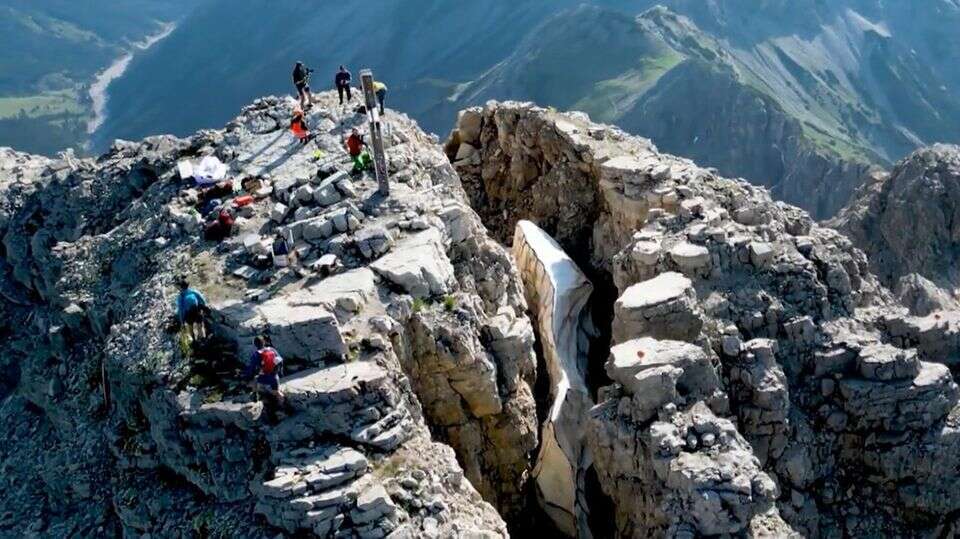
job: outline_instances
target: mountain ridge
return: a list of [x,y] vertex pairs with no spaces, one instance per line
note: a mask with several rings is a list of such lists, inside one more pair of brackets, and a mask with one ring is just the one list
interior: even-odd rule
[[[919,145],[960,140],[960,72],[946,61],[910,52],[931,49],[918,32],[894,19],[905,16],[902,7],[866,0],[850,0],[839,6],[815,1],[796,3],[768,2],[754,10],[730,0],[687,1],[606,0],[587,3],[534,1],[510,8],[496,1],[476,3],[467,13],[429,0],[405,8],[387,0],[367,15],[347,5],[304,14],[305,22],[279,35],[275,21],[294,16],[294,6],[279,2],[268,23],[242,30],[254,39],[248,46],[231,35],[250,24],[222,2],[214,2],[181,35],[207,35],[210,45],[187,37],[172,41],[131,68],[131,77],[116,84],[113,118],[97,137],[101,147],[112,137],[132,138],[152,128],[175,133],[200,127],[208,114],[226,122],[230,110],[265,90],[278,93],[288,88],[288,64],[298,58],[320,66],[314,86],[326,86],[324,71],[331,73],[339,63],[370,66],[390,85],[389,101],[409,112],[429,130],[441,133],[456,110],[492,99],[532,100],[559,108],[582,108],[598,121],[616,122],[633,110],[627,130],[651,138],[671,153],[688,155],[729,175],[741,176],[774,189],[778,197],[812,211],[819,219],[832,216],[843,206],[871,166],[886,167]],[[671,91],[653,91],[662,76],[678,67],[683,58],[697,58],[718,87],[700,87],[696,76],[679,84],[694,102],[669,99]],[[203,91],[187,77],[143,89],[136,81],[166,70],[172,59],[196,56],[189,71],[214,78],[213,92]],[[924,28],[960,16],[953,4],[925,3],[918,10]],[[337,40],[341,27],[364,20],[386,31],[364,40]],[[252,68],[236,73],[214,51],[242,47]],[[716,92],[721,101],[743,104],[711,115],[709,121],[697,122],[696,107],[710,104]],[[151,110],[162,95],[184,95],[177,110]],[[940,49],[960,51],[960,41],[938,30]],[[332,37],[324,49],[309,46],[308,27],[316,34]],[[769,124],[784,125],[785,138],[769,137]],[[411,21],[407,29],[390,26],[391,20]],[[415,45],[404,41],[410,31],[421,37]],[[726,71],[737,85],[730,87],[728,76],[715,77],[714,70]],[[758,100],[759,114],[751,110],[752,100]]]
[[[960,494],[952,487],[959,457],[955,433],[960,393],[950,368],[960,353],[960,313],[936,310],[947,325],[912,316],[871,271],[869,260],[849,239],[759,188],[657,150],[651,142],[586,117],[526,103],[495,102],[463,111],[444,146],[395,109],[385,115],[391,195],[383,196],[371,171],[351,175],[341,137],[369,120],[340,107],[331,91],[307,114],[320,156],[286,132],[293,98],[258,98],[221,130],[204,130],[186,139],[164,136],[116,144],[98,159],[51,159],[0,151],[0,316],[0,333],[17,353],[2,356],[0,432],[15,443],[0,446],[0,462],[12,479],[0,515],[17,508],[22,518],[0,518],[0,532],[79,533],[365,536],[391,533],[523,535],[530,529],[587,529],[628,536],[741,533],[782,537],[815,534],[928,535],[955,528]],[[235,194],[236,232],[219,243],[201,238],[203,193],[178,174],[178,160],[218,156],[246,191]],[[267,334],[288,363],[280,384],[288,404],[280,408],[253,397],[238,372],[259,333]],[[582,268],[595,289],[587,312],[531,317],[566,289],[540,265],[562,254]],[[191,341],[167,325],[177,279],[185,277],[208,295],[213,338]],[[269,265],[277,232],[291,235],[300,258],[293,268]],[[511,258],[532,226],[555,239],[551,252]],[[586,408],[555,402],[576,376]],[[562,449],[535,463],[530,457],[545,439]],[[535,343],[562,342],[571,343],[538,358]],[[555,404],[570,414],[547,420],[542,411]],[[888,486],[903,481],[925,494]]]

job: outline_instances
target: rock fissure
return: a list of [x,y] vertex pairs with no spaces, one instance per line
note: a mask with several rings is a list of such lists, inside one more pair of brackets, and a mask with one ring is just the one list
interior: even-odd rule
[[[843,236],[813,223],[803,211],[771,201],[767,193],[743,182],[724,179],[687,161],[660,154],[649,142],[588,121],[579,113],[558,113],[523,103],[489,103],[486,107],[464,110],[445,148],[486,225],[503,241],[517,221],[532,220],[593,270],[608,270],[618,290],[607,371],[613,384],[600,390],[588,421],[587,442],[602,491],[611,499],[618,536],[735,533],[770,535],[849,533],[902,533],[953,525],[944,512],[920,524],[901,503],[918,510],[935,498],[888,490],[890,485],[910,476],[915,490],[937,489],[937,481],[921,463],[928,444],[948,451],[936,465],[945,474],[955,458],[944,429],[957,406],[957,387],[947,368],[926,361],[947,361],[956,350],[951,322],[920,338],[924,326],[917,318],[895,323],[902,308],[870,271],[866,257]],[[896,457],[880,458],[878,437]]]

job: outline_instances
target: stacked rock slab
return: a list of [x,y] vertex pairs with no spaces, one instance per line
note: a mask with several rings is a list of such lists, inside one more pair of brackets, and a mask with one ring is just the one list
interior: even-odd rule
[[588,411],[594,404],[586,384],[588,351],[584,335],[587,312],[585,308],[593,289],[589,280],[553,239],[530,221],[519,221],[513,243],[513,252],[525,287],[527,300],[537,324],[550,383],[549,410],[541,428],[541,444],[533,474],[536,482],[541,505],[559,529],[570,536],[591,537],[587,519],[589,507],[584,480],[590,458],[584,443],[584,422]]
[[[615,533],[634,536],[739,533],[758,535],[926,535],[955,532],[960,495],[946,486],[957,480],[957,386],[948,367],[959,357],[955,316],[941,311],[918,319],[872,273],[867,257],[838,232],[816,225],[804,211],[771,200],[767,192],[740,180],[725,179],[686,160],[659,153],[649,141],[629,136],[614,127],[593,124],[581,113],[559,113],[526,103],[492,103],[463,112],[445,151],[453,159],[462,143],[471,144],[470,158],[453,161],[471,198],[494,233],[503,237],[519,219],[535,222],[592,274],[607,274],[619,293],[611,330],[615,343],[608,371],[614,385],[602,390],[589,423],[588,444],[600,486],[614,508]],[[923,165],[942,184],[951,166]],[[923,293],[901,293],[906,300]]]
[[699,334],[703,324],[697,309],[697,298],[691,280],[679,273],[667,272],[655,278],[629,287],[617,301],[615,305],[615,326],[613,330],[613,338],[615,342],[621,342],[637,335],[647,335],[652,337],[685,341],[694,341]]
[[[393,184],[389,199],[376,196],[377,184],[370,174],[347,176],[350,163],[340,144],[344,133],[365,123],[365,117],[341,112],[334,95],[322,94],[308,117],[316,146],[302,147],[286,130],[295,102],[278,98],[259,99],[223,130],[202,132],[190,138],[156,137],[137,143],[119,141],[101,158],[65,162],[0,151],[0,329],[5,345],[0,434],[11,443],[0,444],[5,495],[0,497],[0,536],[280,536],[393,537],[506,536],[503,515],[519,510],[530,465],[526,455],[538,444],[531,386],[536,375],[532,333],[519,280],[506,250],[487,238],[440,149],[405,116],[391,113],[388,149]],[[194,210],[202,194],[177,174],[177,160],[215,155],[256,200],[238,211],[234,234],[219,244],[200,240],[202,217]],[[238,373],[252,353],[252,336],[266,334],[286,359],[281,384],[286,406],[256,399]],[[184,275],[208,297],[214,337],[194,345],[167,330],[178,276]],[[284,268],[270,267],[273,240],[279,231],[292,240],[296,260]],[[426,371],[437,374],[426,384],[415,378]],[[451,335],[441,342],[421,336]],[[440,425],[445,412],[456,419]]]

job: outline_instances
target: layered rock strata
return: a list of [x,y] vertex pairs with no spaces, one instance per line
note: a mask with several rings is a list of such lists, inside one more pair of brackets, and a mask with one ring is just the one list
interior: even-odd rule
[[[343,135],[367,120],[337,107],[333,95],[323,95],[307,118],[316,138],[304,148],[285,130],[294,101],[274,98],[259,99],[223,130],[204,131],[186,140],[159,136],[137,143],[119,141],[99,159],[63,162],[4,151],[0,156],[0,283],[0,332],[6,345],[0,424],[6,443],[0,451],[6,494],[0,498],[0,536],[272,536],[276,534],[351,537],[505,536],[504,517],[521,510],[537,432],[532,387],[536,369],[532,332],[520,283],[507,251],[488,238],[439,147],[404,116],[391,113],[388,151],[393,187],[390,198],[379,197],[371,174],[348,176],[350,161],[340,145]],[[177,161],[211,155],[225,162],[238,194],[225,193],[225,204],[244,193],[255,202],[239,208],[233,235],[220,244],[199,240],[203,221],[194,208],[204,195],[177,174]],[[267,335],[286,360],[280,388],[286,404],[255,398],[239,373],[250,354],[254,335]],[[167,329],[179,275],[205,294],[212,310],[212,338],[194,342]],[[270,267],[271,246],[278,230],[293,238],[298,261],[285,268]]]
[[947,486],[954,480],[960,455],[955,445],[959,390],[947,365],[960,354],[949,319],[935,328],[929,320],[903,318],[908,309],[872,274],[867,257],[838,232],[816,225],[804,211],[771,200],[767,192],[741,181],[722,178],[685,160],[659,153],[650,142],[595,123],[578,113],[559,113],[527,104],[490,102],[486,107],[464,110],[446,148],[476,209],[499,238],[522,219],[537,223],[592,275],[608,275],[619,291],[610,330],[614,343],[606,369],[612,384],[602,390],[588,422],[588,445],[604,500],[595,500],[595,507],[607,507],[615,526],[609,532],[618,536],[748,534],[761,536],[861,534],[927,536],[953,530],[960,500]]

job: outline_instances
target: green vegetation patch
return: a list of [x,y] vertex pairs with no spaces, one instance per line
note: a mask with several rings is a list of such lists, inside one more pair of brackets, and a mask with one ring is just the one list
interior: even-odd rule
[[669,49],[664,49],[662,55],[640,58],[638,67],[630,70],[618,77],[598,82],[587,95],[574,104],[573,109],[586,111],[595,121],[610,123],[615,121],[623,114],[631,109],[633,103],[642,96],[659,81],[661,77],[682,62],[684,58],[681,54]]
[[76,90],[64,90],[55,92],[49,92],[37,95],[18,97],[0,97],[0,119],[27,118],[37,118],[62,115],[77,116],[86,114],[86,108],[81,104],[79,95]]
[[812,124],[808,122],[802,122],[802,128],[804,136],[814,147],[833,155],[839,156],[843,161],[856,162],[864,164],[871,164],[877,162],[878,158],[869,150],[855,144],[847,138],[829,134],[817,128]]

